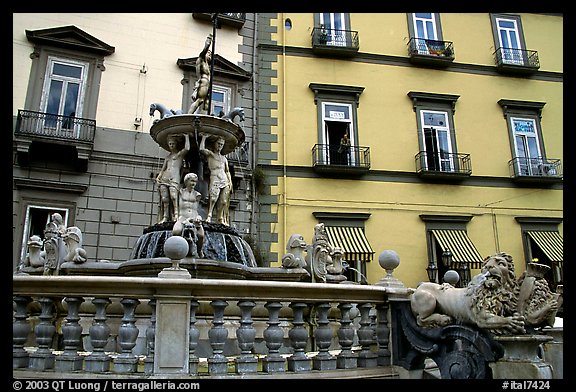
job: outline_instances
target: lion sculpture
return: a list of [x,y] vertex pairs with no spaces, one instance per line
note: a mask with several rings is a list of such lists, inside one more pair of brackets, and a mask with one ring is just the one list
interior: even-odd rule
[[298,234],[292,234],[287,244],[286,248],[287,252],[282,258],[282,267],[287,268],[305,268],[306,266],[305,256],[303,254],[306,248],[306,243],[302,235]]
[[525,334],[525,327],[524,316],[519,313],[517,307],[517,302],[519,287],[515,276],[513,260],[511,256],[503,252],[488,257],[483,260],[481,271],[466,288],[457,288],[447,283],[441,284],[426,282],[419,285],[413,294],[411,300],[411,308],[419,326],[431,328],[436,327],[442,327],[455,322],[475,325],[494,334]]

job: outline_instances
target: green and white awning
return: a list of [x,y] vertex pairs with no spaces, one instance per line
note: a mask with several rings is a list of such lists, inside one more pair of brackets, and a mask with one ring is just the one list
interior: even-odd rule
[[452,261],[456,267],[465,263],[469,265],[470,268],[480,269],[482,264],[483,259],[475,246],[464,230],[458,229],[433,229],[432,232],[435,238],[438,242],[443,252],[449,249],[452,254]]

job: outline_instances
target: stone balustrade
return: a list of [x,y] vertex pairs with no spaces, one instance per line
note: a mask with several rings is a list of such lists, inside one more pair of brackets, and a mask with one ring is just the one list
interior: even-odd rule
[[285,377],[295,373],[305,377],[397,377],[391,361],[389,314],[390,301],[407,299],[410,290],[400,285],[384,283],[373,285],[337,284],[244,280],[192,279],[150,277],[56,276],[36,276],[15,274],[13,278],[13,373],[19,377],[78,377],[87,375],[133,377],[189,377],[232,378]]

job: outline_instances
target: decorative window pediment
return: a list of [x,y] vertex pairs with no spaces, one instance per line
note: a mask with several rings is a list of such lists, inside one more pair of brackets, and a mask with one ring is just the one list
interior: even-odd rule
[[80,51],[97,53],[103,55],[112,55],[115,51],[115,47],[111,46],[89,34],[75,26],[71,25],[67,26],[38,30],[26,30],[27,39],[34,44],[44,45],[48,45],[60,48],[70,49]]
[[[214,54],[214,71],[215,75],[223,76],[241,80],[251,80],[251,73],[245,70],[241,67],[231,62],[218,54]],[[177,60],[177,64],[182,70],[195,72],[196,66],[196,61],[198,57],[191,57],[193,58],[179,59]]]

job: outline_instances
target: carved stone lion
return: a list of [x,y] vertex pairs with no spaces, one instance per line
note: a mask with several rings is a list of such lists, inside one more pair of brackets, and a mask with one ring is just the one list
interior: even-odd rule
[[480,328],[496,334],[520,334],[525,333],[524,324],[524,317],[517,312],[517,299],[519,288],[515,277],[513,260],[511,256],[502,252],[488,257],[483,260],[481,271],[466,288],[456,288],[447,283],[441,284],[426,282],[417,287],[411,299],[411,308],[419,326],[424,327],[441,327],[456,322],[475,325]]
[[306,243],[302,235],[298,234],[292,234],[287,244],[286,248],[287,252],[282,258],[282,266],[285,268],[305,268],[307,264],[306,265],[305,257],[303,254],[306,248]]

